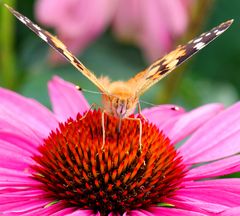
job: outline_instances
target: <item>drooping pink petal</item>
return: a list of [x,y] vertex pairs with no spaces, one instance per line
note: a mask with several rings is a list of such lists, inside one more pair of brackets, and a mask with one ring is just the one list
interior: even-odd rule
[[0,212],[4,214],[9,215],[16,213],[20,213],[19,214],[34,210],[35,209],[41,209],[52,201],[46,198],[44,199],[32,199],[31,201],[27,200],[24,200],[16,202],[10,202],[0,205]]
[[25,124],[26,121],[20,117],[15,117],[14,119],[14,114],[5,107],[6,108],[1,107],[1,104],[0,106],[0,129],[2,132],[11,133],[22,137],[26,139],[32,139],[33,143],[37,146],[41,143],[42,143],[43,138],[45,138],[48,134],[45,135],[44,132],[36,130],[32,125]]
[[200,190],[203,188],[213,189],[217,189],[226,191],[235,193],[240,194],[240,178],[228,178],[224,179],[219,179],[196,181],[185,182],[184,185],[184,187],[191,188],[195,188]]
[[[155,207],[154,207],[147,209],[153,214],[151,215],[158,216],[158,215],[165,216],[177,216],[175,215],[182,216],[205,216],[207,215],[199,212],[198,212],[187,210],[180,209],[174,208]],[[137,216],[137,214],[135,215]]]
[[170,121],[164,125],[163,130],[164,131],[166,132],[172,143],[176,143],[192,133],[201,126],[218,113],[223,110],[223,105],[219,104],[207,104],[189,112],[177,117],[177,119],[172,119],[174,120]]
[[[31,99],[28,99],[19,95],[18,94],[8,90],[0,88],[0,95],[1,101],[0,108],[0,112],[3,111],[8,113],[12,118],[17,119],[22,122],[33,130],[37,133],[47,136],[49,132],[51,129],[55,129],[58,125],[58,124],[52,113],[45,107],[36,101]],[[4,113],[0,113],[0,116],[4,117]]]
[[[201,190],[198,188],[183,188],[176,192],[176,197],[180,198],[183,200],[188,201],[191,203],[195,202],[194,206],[198,206],[198,201],[202,208],[204,207],[206,211],[207,210],[210,210],[208,205],[207,204],[207,203],[212,204],[219,205],[219,210],[215,209],[214,210],[218,212],[219,212],[226,209],[222,209],[221,205],[227,207],[236,207],[240,205],[240,194],[226,191],[225,190],[209,188],[201,188]],[[201,204],[205,203],[205,208],[204,205]]]
[[67,82],[56,76],[55,76],[51,82],[50,80],[49,87],[49,91],[51,102],[52,102],[53,110],[57,117],[59,121],[65,121],[70,117],[76,118],[77,113],[83,114],[85,111],[89,110],[89,105],[88,103],[82,94],[82,93],[77,90],[74,85],[68,82]]
[[[5,142],[4,146],[10,147],[13,152],[15,149],[22,149],[25,153],[26,154],[30,156],[31,154],[31,156],[38,153],[38,151],[36,147],[38,146],[34,141],[32,137],[31,138],[31,139],[23,137],[22,134],[17,134],[10,132],[6,132],[2,130],[0,132],[0,142],[3,141]],[[0,148],[3,148],[3,145],[0,145],[1,146]],[[6,146],[6,142],[8,143]]]
[[[28,186],[31,186],[31,184],[36,185],[36,181],[31,178],[30,179],[31,173],[29,173],[29,169],[26,167],[25,169],[21,170],[11,169],[0,167],[0,185],[1,187],[9,185],[13,185],[13,187],[15,183],[18,183],[24,185],[28,184]],[[37,182],[38,184],[39,186],[39,182]]]
[[[122,216],[118,213],[116,213],[111,212],[111,213],[107,215],[109,216]],[[101,216],[99,212],[96,216]],[[123,216],[127,216],[126,212],[125,214],[124,212]]]
[[[66,215],[64,214],[58,214],[58,212],[64,209],[67,211],[65,212],[72,212],[70,211],[74,208],[65,208],[65,206],[60,202],[56,203],[51,205],[50,203],[51,203],[55,200],[48,200],[48,203],[45,205],[41,205],[35,206],[35,208],[27,210],[26,212],[22,212],[18,215],[28,216],[37,215],[56,215],[54,214],[62,215]],[[37,197],[34,199],[38,199]],[[12,211],[11,214],[13,214]]]
[[206,214],[206,215],[216,213],[218,213],[224,210],[229,208],[229,207],[215,203],[207,202],[196,199],[191,198],[183,196],[184,195],[177,195],[174,197],[166,199],[166,203],[170,203],[175,206],[175,208],[193,211]]
[[138,210],[133,210],[128,212],[124,212],[126,213],[122,216],[152,216],[156,215],[152,213],[149,211],[140,209]]
[[183,116],[181,115],[185,112],[184,109],[178,106],[169,104],[170,105],[161,105],[150,108],[147,108],[142,110],[142,114],[147,120],[155,125],[161,130],[166,123],[172,119],[176,119],[175,117]]
[[240,152],[240,146],[238,141],[240,138],[240,103],[237,103],[231,107],[220,113],[202,127],[179,149],[186,163],[199,163],[214,160],[232,155]]
[[35,197],[43,198],[46,194],[43,190],[39,189],[26,187],[27,188],[5,188],[0,190],[0,197],[5,199],[5,201],[9,198],[14,198],[16,202],[17,200],[18,199],[28,199],[28,200],[32,198],[37,198]]
[[60,216],[64,215],[69,216],[80,216],[78,215],[85,216],[95,216],[96,214],[91,210],[85,210],[81,209],[83,210],[76,208],[65,208],[51,215],[56,216]]
[[239,216],[240,214],[240,207],[234,207],[236,208],[231,208],[224,211],[219,214],[219,216]]
[[189,170],[185,178],[187,180],[197,180],[205,178],[209,178],[214,177],[221,176],[229,174],[240,171],[240,155],[236,155],[231,157],[214,162],[197,167],[194,168]]
[[[218,194],[219,197],[219,199],[223,199],[225,203],[225,201],[225,197],[221,195],[221,197],[219,194],[227,194],[231,198],[233,194],[239,196],[240,192],[240,179],[234,178],[230,178],[226,179],[219,179],[200,181],[193,181],[185,182],[184,184],[184,188],[177,192],[175,196],[166,200],[167,203],[170,203],[174,205],[179,208],[190,209],[194,208],[199,209],[199,211],[204,209],[205,211],[213,213],[218,213],[232,207],[224,203],[207,200],[201,200],[196,197],[188,197],[188,191],[191,191],[190,194],[196,192],[197,195],[199,190],[200,191],[205,190],[207,194],[211,189],[213,194]],[[239,200],[236,204],[235,200],[235,205],[239,205]],[[208,193],[211,194],[211,192]]]
[[21,148],[18,147],[14,145],[12,145],[7,142],[0,140],[0,150],[1,148],[0,155],[0,159],[1,157],[0,163],[0,167],[4,167],[7,168],[20,170],[22,171],[31,164],[33,163],[33,161],[30,154]]

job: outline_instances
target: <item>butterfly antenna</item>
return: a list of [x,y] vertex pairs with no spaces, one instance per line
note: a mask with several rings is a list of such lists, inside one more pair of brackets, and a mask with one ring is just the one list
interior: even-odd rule
[[90,93],[103,95],[107,93],[104,93],[96,91],[89,90],[82,88],[79,86],[75,86],[75,88],[79,91]]
[[143,100],[139,100],[140,103],[146,104],[152,106],[157,106],[157,104],[154,104]]
[[102,95],[104,95],[116,97],[118,98],[120,96],[112,94],[108,93],[101,92],[89,90],[79,87],[81,86],[76,85],[75,88],[80,91],[90,93]]

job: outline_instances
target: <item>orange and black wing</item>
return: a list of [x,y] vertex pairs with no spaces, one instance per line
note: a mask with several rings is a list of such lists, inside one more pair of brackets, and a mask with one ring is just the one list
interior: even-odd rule
[[198,37],[190,41],[185,45],[181,45],[171,52],[155,62],[151,65],[145,70],[141,72],[127,82],[131,84],[135,83],[136,89],[136,95],[140,95],[142,94],[153,85],[171,72],[176,68],[203,48],[229,28],[233,21],[234,20],[230,20],[223,23],[207,32],[202,34]]
[[83,65],[67,48],[58,38],[54,36],[50,33],[48,31],[44,30],[37,25],[32,22],[32,21],[9,6],[5,4],[5,5],[13,15],[29,28],[43,40],[47,43],[64,57],[79,71],[91,81],[99,88],[99,90],[106,93],[107,91],[103,85],[94,74]]

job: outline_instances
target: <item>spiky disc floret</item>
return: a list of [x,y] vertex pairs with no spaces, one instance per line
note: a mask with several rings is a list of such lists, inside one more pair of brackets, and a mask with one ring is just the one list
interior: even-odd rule
[[103,150],[102,143],[103,132],[101,122],[102,116],[100,111],[90,111],[84,119],[79,114],[75,120],[69,119],[66,123],[60,124],[58,129],[50,134],[42,146],[39,147],[40,155],[33,157],[37,164],[32,167],[35,171],[34,178],[43,183],[43,188],[53,198],[64,202],[69,206],[77,206],[81,208],[91,209],[106,216],[109,212],[117,212],[121,214],[126,211],[134,209],[145,208],[149,206],[163,202],[166,197],[170,197],[181,185],[182,180],[185,173],[185,167],[182,162],[181,158],[171,144],[169,139],[153,125],[146,122],[142,122],[142,149],[139,148],[139,122],[127,119],[122,121],[120,133],[118,131],[119,123],[116,118],[105,115],[105,132],[106,138]]

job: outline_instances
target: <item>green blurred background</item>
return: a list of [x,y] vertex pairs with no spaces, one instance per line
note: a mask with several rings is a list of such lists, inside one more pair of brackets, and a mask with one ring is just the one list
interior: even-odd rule
[[[175,103],[188,109],[207,103],[216,102],[220,102],[229,105],[239,100],[240,90],[240,18],[240,0],[234,0],[230,1],[222,0],[215,1],[209,1],[211,5],[208,9],[196,15],[197,19],[201,20],[201,25],[197,26],[198,31],[187,30],[190,32],[186,38],[193,37],[229,19],[235,19],[235,21],[229,30],[186,63],[162,81],[156,85],[141,98],[150,103],[156,104],[165,103]],[[0,86],[10,88],[28,97],[33,97],[50,108],[50,104],[47,91],[47,82],[51,79],[53,75],[58,75],[66,80],[71,81],[75,84],[89,90],[96,90],[92,83],[90,82],[78,72],[69,64],[62,64],[58,66],[52,66],[48,63],[47,59],[49,47],[28,29],[18,21],[1,5],[0,16],[0,27],[1,31],[0,38]],[[87,48],[84,52],[79,55],[79,59],[89,68],[99,76],[106,75],[115,80],[121,79],[126,80],[147,66],[148,64],[144,59],[140,51],[136,46],[124,44],[116,40],[109,29]],[[34,20],[33,7],[34,1],[18,1],[10,0],[4,2],[15,7],[19,11],[30,18]],[[88,93],[84,93],[90,102],[95,102],[100,103],[99,95]]]

